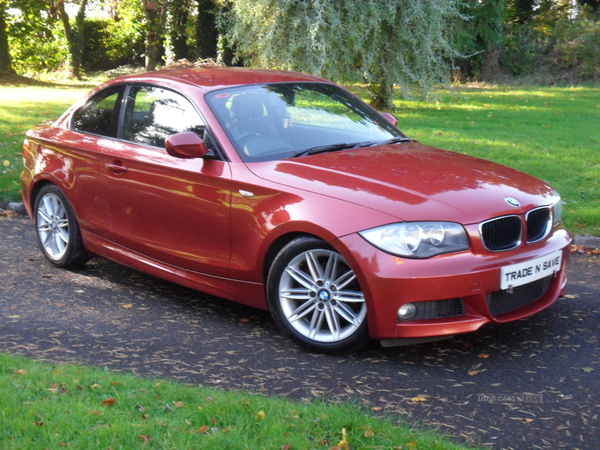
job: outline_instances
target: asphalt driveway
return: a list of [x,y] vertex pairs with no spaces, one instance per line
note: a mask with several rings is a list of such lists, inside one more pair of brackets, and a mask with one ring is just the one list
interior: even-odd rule
[[167,377],[189,383],[227,389],[240,389],[298,399],[358,400],[367,408],[427,424],[468,442],[481,442],[484,447],[496,449],[600,449],[600,340],[600,256],[573,255],[569,271],[571,290],[569,296],[533,318],[499,326],[488,326],[476,332],[435,343],[387,349],[375,344],[348,356],[326,356],[304,352],[282,336],[268,314],[158,280],[103,259],[94,259],[81,271],[56,270],[46,262],[34,243],[33,227],[26,217],[0,218],[0,351],[51,361],[76,361],[149,376]]

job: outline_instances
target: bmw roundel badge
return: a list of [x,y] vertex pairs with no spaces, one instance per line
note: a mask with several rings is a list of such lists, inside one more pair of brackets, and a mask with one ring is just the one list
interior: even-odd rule
[[505,197],[505,201],[511,206],[516,207],[514,208],[519,207],[521,206],[520,202],[516,199],[511,197]]

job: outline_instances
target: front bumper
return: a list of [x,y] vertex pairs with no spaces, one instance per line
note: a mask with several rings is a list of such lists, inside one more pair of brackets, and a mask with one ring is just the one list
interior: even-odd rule
[[[444,255],[424,260],[402,258],[393,256],[374,248],[358,235],[352,235],[341,238],[339,242],[344,249],[340,249],[353,266],[359,268],[357,275],[368,303],[370,336],[374,339],[412,339],[451,335],[473,331],[488,323],[498,323],[514,321],[534,314],[550,306],[561,296],[566,294],[566,264],[570,255],[571,234],[562,228],[557,230],[545,241],[506,252],[483,252],[479,254],[468,252]],[[542,257],[557,251],[562,251],[562,263],[557,272],[543,279],[508,290],[500,290],[501,268]],[[415,319],[403,321],[398,319],[398,308],[407,303],[414,303],[419,311]]]

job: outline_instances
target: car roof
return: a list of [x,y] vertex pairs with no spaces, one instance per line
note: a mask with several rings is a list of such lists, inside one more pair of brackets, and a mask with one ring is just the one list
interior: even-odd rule
[[184,68],[168,69],[116,78],[107,84],[123,82],[132,82],[149,83],[161,81],[168,82],[177,82],[202,88],[207,91],[233,86],[256,84],[291,82],[330,82],[319,77],[298,72],[275,70],[234,67],[201,67],[199,68]]

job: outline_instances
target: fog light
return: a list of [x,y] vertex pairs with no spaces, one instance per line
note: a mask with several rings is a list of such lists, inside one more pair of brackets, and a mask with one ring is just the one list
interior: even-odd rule
[[408,303],[402,306],[401,306],[399,310],[398,311],[398,316],[399,320],[408,320],[412,318],[416,315],[417,311],[417,307],[413,304],[412,303]]

